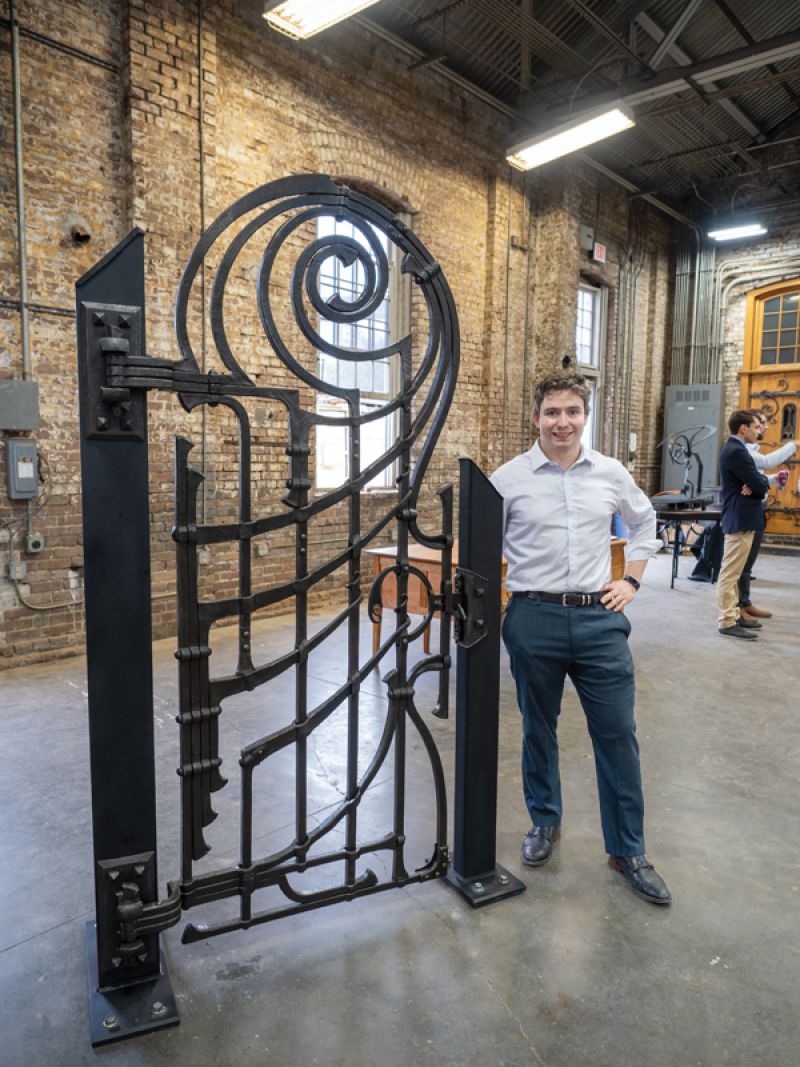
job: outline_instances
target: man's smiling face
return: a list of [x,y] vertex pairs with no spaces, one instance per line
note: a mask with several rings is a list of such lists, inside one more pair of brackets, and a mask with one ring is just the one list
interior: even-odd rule
[[540,448],[550,458],[555,459],[574,455],[575,459],[580,450],[581,436],[586,425],[588,417],[582,397],[569,389],[547,393],[543,398],[539,415],[534,417],[534,423],[540,434]]

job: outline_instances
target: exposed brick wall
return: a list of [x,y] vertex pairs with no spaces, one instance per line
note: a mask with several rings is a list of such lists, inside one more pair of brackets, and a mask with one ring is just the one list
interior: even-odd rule
[[[509,130],[505,119],[427,69],[409,72],[407,58],[350,22],[306,44],[293,43],[265,28],[258,4],[205,0],[201,32],[194,0],[69,0],[20,3],[21,23],[91,53],[113,67],[96,66],[23,37],[21,53],[31,303],[71,309],[75,280],[137,224],[146,231],[148,352],[156,357],[177,358],[172,317],[179,276],[202,230],[236,198],[267,181],[295,173],[318,172],[361,178],[411,206],[415,230],[441,264],[455,296],[461,329],[461,369],[452,412],[428,475],[422,520],[438,528],[437,486],[458,479],[457,458],[468,454],[488,471],[531,443],[531,381],[575,351],[575,292],[582,276],[608,288],[608,343],[603,421],[608,433],[622,413],[616,344],[620,270],[631,255],[631,212],[637,212],[636,249],[638,267],[629,428],[640,436],[634,474],[653,490],[669,326],[672,227],[653,211],[632,207],[623,191],[573,160],[524,177],[502,163]],[[42,392],[42,429],[34,434],[47,461],[49,501],[33,523],[47,543],[39,557],[22,553],[20,529],[0,525],[0,664],[18,663],[75,649],[82,642],[79,466],[73,321],[55,314],[31,313],[33,371]],[[155,633],[169,633],[173,624],[173,437],[178,432],[196,441],[191,462],[206,473],[203,506],[210,521],[234,518],[237,435],[234,417],[223,407],[187,415],[170,396],[151,399],[151,515]],[[18,299],[9,34],[0,29],[0,298]],[[287,371],[265,353],[252,299],[253,259],[234,276],[228,317],[243,364],[263,384],[288,384]],[[260,504],[278,508],[286,472],[286,419],[279,405],[259,404],[253,418],[254,480]],[[288,533],[261,538],[254,552],[254,582],[258,587],[285,579],[295,551]],[[21,375],[19,316],[13,307],[0,305],[0,376]],[[202,568],[203,589],[211,596],[231,589],[235,548],[218,545]],[[188,319],[197,361],[208,370],[223,369],[196,299]],[[315,530],[312,558],[320,559],[346,541],[346,517],[341,507]],[[595,266],[577,245],[580,224],[590,225],[609,248],[608,264]],[[7,558],[28,562],[29,579],[17,587],[5,578]],[[81,247],[69,238],[73,216],[84,218],[93,240]],[[25,508],[2,498],[0,523],[22,523]],[[372,495],[363,502],[364,527],[380,513],[384,501]],[[424,309],[415,297],[411,325],[425,330]],[[19,594],[35,605],[72,604],[39,612],[21,604]],[[301,351],[299,332],[287,321],[287,339]],[[277,285],[272,297],[285,304],[286,290]],[[312,391],[302,387],[302,403],[313,404]],[[213,276],[205,274],[206,299]]]

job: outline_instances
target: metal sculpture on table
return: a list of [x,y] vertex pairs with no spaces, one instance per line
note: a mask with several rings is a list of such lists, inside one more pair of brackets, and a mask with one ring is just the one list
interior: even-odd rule
[[[703,462],[696,447],[717,432],[713,426],[706,424],[683,429],[660,441],[656,447],[665,447],[672,462],[684,466],[684,479],[680,493],[687,497],[701,496],[703,487]],[[697,476],[696,485],[692,480],[692,460],[697,464]]]
[[[453,298],[439,265],[403,222],[372,200],[317,174],[274,181],[240,199],[215,221],[197,244],[181,280],[176,303],[177,362],[146,355],[143,235],[136,230],[77,284],[88,665],[97,923],[87,924],[92,1041],[97,1044],[179,1021],[158,938],[187,909],[234,897],[238,910],[218,923],[186,926],[182,940],[191,941],[446,873],[448,862],[445,780],[439,752],[415,702],[415,682],[426,671],[439,675],[437,714],[447,717],[451,627],[454,621],[459,654],[454,883],[476,905],[525,888],[495,864],[500,502],[475,465],[462,460],[462,496],[481,507],[482,531],[470,536],[462,506],[461,566],[452,580],[453,494],[449,485],[439,491],[441,526],[432,533],[419,526],[417,511],[420,489],[455,390],[460,346]],[[161,901],[157,892],[148,525],[147,392],[175,393],[187,413],[209,404],[227,407],[238,422],[238,514],[234,522],[212,524],[197,517],[202,475],[190,467],[191,440],[176,439],[176,521],[181,823],[181,872]],[[237,863],[208,872],[195,866],[209,850],[205,831],[215,817],[212,797],[226,785],[219,746],[227,699],[275,680],[293,671],[296,699],[282,726],[254,737],[240,749],[240,853]],[[388,283],[388,258],[377,231],[400,250],[403,271],[421,288],[429,320],[427,343],[414,366],[410,336],[369,352],[340,347],[325,339],[315,319],[353,325],[381,305]],[[263,332],[280,365],[281,383],[293,375],[305,389],[260,385],[236,356],[225,314],[225,290],[250,242],[261,242],[254,294]],[[270,758],[292,746],[295,752],[295,812],[292,838],[268,855],[255,854],[253,780]],[[287,479],[280,509],[260,516],[253,496],[250,407],[266,401],[283,406],[287,416]],[[308,816],[308,739],[340,708],[347,708],[345,798],[317,824]],[[429,858],[419,869],[406,869],[405,778],[409,727],[417,732],[428,756],[435,800]],[[381,586],[391,571],[397,586],[396,628],[375,653],[361,662],[362,553],[393,525],[398,561],[376,578],[367,600],[371,617],[380,610]],[[359,390],[325,382],[317,371],[316,352],[350,363],[395,359],[400,384],[381,408],[362,411]],[[320,425],[346,428],[349,476],[338,488],[311,493],[312,430]],[[268,662],[255,661],[252,626],[255,613],[284,601],[294,612],[295,643],[292,650]],[[386,664],[387,710],[380,737],[366,766],[359,767],[359,694],[374,668]],[[345,679],[331,695],[312,705],[308,673],[309,655],[342,628],[348,635]],[[252,564],[254,538],[288,530],[294,543],[294,571],[278,584],[256,589]],[[441,552],[442,588],[428,588],[429,614],[414,626],[407,612],[409,576],[426,581],[407,561],[410,539]],[[212,258],[216,266],[208,310],[211,335],[225,373],[203,372],[190,340],[189,309]],[[225,543],[238,550],[237,587],[218,599],[200,598],[198,552]],[[389,827],[382,834],[361,838],[358,816],[362,798],[392,755],[395,790]],[[309,564],[309,533],[314,521],[339,504],[349,512],[347,544],[322,564]],[[291,352],[273,305],[279,256],[289,252],[295,262],[287,289],[295,323],[314,355],[304,360]],[[308,632],[309,593],[321,582],[341,573],[347,606],[312,637]],[[211,674],[211,627],[228,619],[238,624],[238,661],[232,674]],[[360,491],[385,467],[394,470],[396,487],[382,516],[363,530]],[[357,295],[321,295],[320,267],[333,256],[346,266],[359,265],[363,284]],[[361,437],[365,424],[384,417],[395,420],[396,434],[378,459],[361,466]],[[409,647],[436,614],[440,614],[440,649],[410,665]],[[317,891],[297,886],[306,871],[339,864],[342,881]],[[300,402],[310,391],[340,398],[348,414],[332,416]],[[322,215],[349,222],[358,238],[334,234],[307,239]],[[360,861],[376,852],[390,855],[392,871],[383,879]],[[256,895],[272,886],[284,902],[262,909]],[[464,777],[493,759],[495,763],[472,786]],[[497,561],[497,574],[474,573],[473,554],[486,572]],[[323,842],[339,827],[344,835],[325,851]]]

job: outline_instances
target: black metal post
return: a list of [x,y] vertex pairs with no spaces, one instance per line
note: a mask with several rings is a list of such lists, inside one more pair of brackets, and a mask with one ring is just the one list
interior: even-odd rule
[[135,230],[76,283],[84,541],[84,569],[93,837],[95,869],[96,921],[86,925],[91,1040],[94,1046],[179,1022],[158,934],[136,935],[135,924],[145,904],[157,901],[155,778],[153,724],[147,429],[145,391],[108,387],[108,369],[131,354],[144,355],[144,269],[143,232]]
[[495,863],[497,806],[502,530],[502,499],[472,460],[460,459],[459,546],[458,584],[468,625],[461,628],[457,656],[455,787],[453,863],[447,879],[475,908],[522,892],[527,886]]

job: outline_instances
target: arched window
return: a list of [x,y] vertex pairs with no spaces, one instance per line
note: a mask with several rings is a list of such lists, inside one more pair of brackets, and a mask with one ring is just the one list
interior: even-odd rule
[[786,292],[761,301],[760,366],[775,366],[800,363],[800,290],[792,292]]

